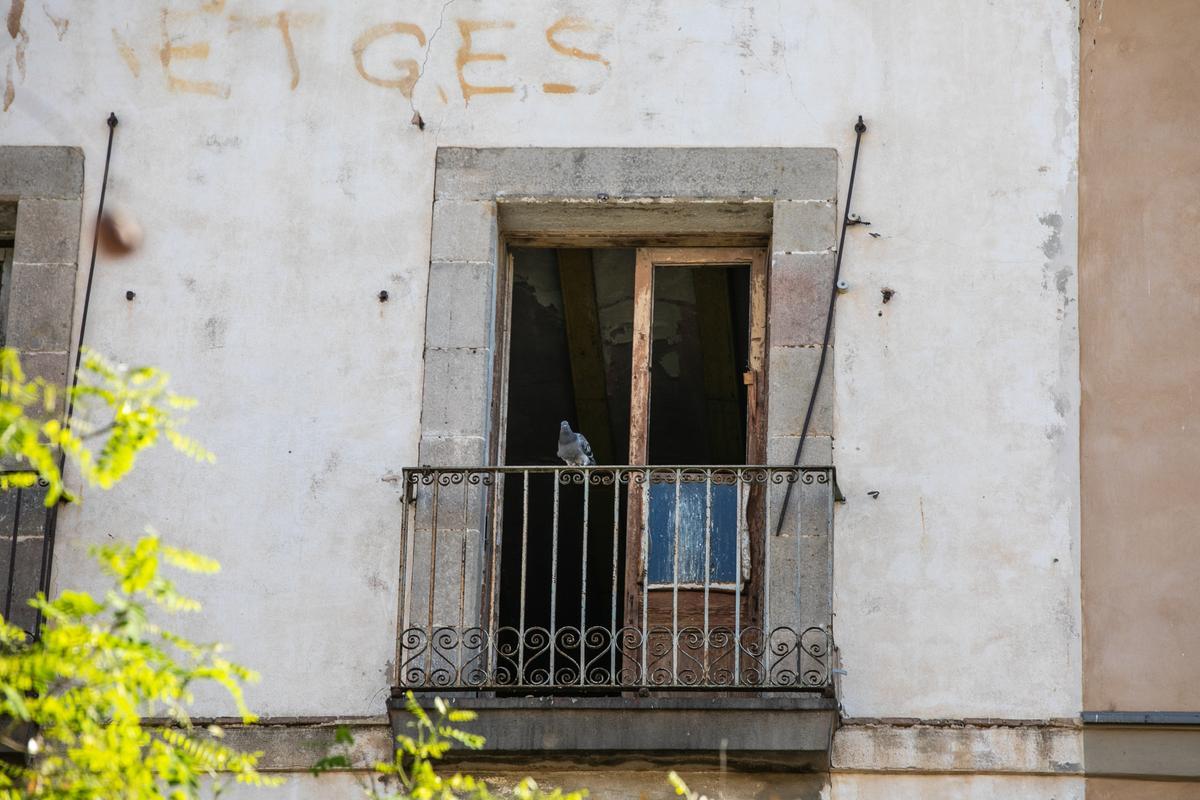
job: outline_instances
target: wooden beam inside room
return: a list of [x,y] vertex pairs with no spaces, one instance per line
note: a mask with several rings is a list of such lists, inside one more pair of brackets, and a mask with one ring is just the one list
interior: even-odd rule
[[608,404],[608,392],[600,329],[591,251],[587,249],[557,249],[557,256],[578,428],[591,443],[598,464],[614,464],[614,448]]
[[692,269],[696,302],[705,394],[706,424],[710,459],[716,463],[738,463],[743,457],[741,426],[742,418],[738,386],[741,380],[739,365],[734,364],[736,356],[727,270],[720,268]]

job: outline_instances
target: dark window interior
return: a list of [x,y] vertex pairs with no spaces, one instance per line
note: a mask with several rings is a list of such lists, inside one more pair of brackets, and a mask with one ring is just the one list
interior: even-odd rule
[[[599,465],[628,464],[636,250],[624,248],[574,249],[521,248],[513,251],[504,459],[505,465],[559,465],[556,453],[559,421],[565,420],[588,437]],[[706,465],[745,463],[747,390],[741,378],[747,364],[749,319],[749,271],[746,267],[656,267],[648,460],[651,464]],[[525,627],[549,627],[552,587],[556,628],[609,626],[614,613],[620,626],[625,566],[625,495],[616,486],[590,485],[586,569],[584,565],[584,497],[581,485],[558,485],[557,557],[552,557],[555,501],[554,475],[533,473],[526,482],[514,475],[505,483],[500,578],[499,627],[517,627],[523,613]],[[714,491],[712,582],[733,580],[735,497],[726,497],[728,486]],[[651,531],[672,529],[674,483],[653,488]],[[675,560],[653,531],[650,544],[651,583]],[[703,561],[696,562],[697,542],[682,543],[683,580],[702,581]],[[704,496],[694,497],[698,484],[682,486],[682,507],[704,508]],[[618,523],[614,531],[613,502],[618,503]]]
[[17,204],[14,202],[0,203],[0,346],[5,345],[5,335],[7,315],[8,297],[15,233]]

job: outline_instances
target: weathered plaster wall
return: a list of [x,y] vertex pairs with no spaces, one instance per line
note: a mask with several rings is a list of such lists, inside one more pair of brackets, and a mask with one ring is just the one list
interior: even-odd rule
[[1200,14],[1189,0],[1110,0],[1087,12],[1082,34],[1080,190],[1080,311],[1081,315],[1083,582],[1085,637],[1084,707],[1089,710],[1200,711],[1200,596],[1196,591],[1196,564],[1200,563],[1200,538],[1196,534],[1200,497],[1193,487],[1200,470],[1200,426],[1195,422],[1200,374],[1200,274],[1195,261],[1200,245],[1200,147],[1194,129],[1200,114],[1200,66],[1194,57],[1200,36]]
[[[873,776],[847,774],[830,776],[772,773],[754,775],[735,772],[693,771],[683,769],[679,771],[690,787],[711,797],[733,797],[798,800],[1015,800],[1084,800],[1084,778],[986,776],[889,775]],[[540,771],[535,776],[540,786],[570,788],[588,787],[592,797],[608,800],[668,800],[676,796],[665,779],[665,769],[609,769],[593,770]],[[227,795],[235,799],[267,796],[284,800],[307,800],[311,798],[350,798],[357,787],[356,778],[349,773],[315,777],[304,775],[291,777],[286,785],[267,794],[254,789],[233,787]],[[504,797],[524,774],[514,773],[489,773],[488,784]],[[1103,794],[1104,798],[1164,797],[1173,800],[1194,795],[1178,794]],[[1089,780],[1087,797],[1092,797],[1093,785],[1102,783]]]
[[842,650],[846,710],[856,716],[1058,717],[1079,710],[1075,281],[1076,11],[1072,2],[967,3],[931,0],[900,5],[848,0],[611,3],[451,0],[365,10],[318,0],[212,0],[164,4],[28,2],[0,38],[8,85],[0,129],[5,144],[80,144],[87,152],[87,208],[94,208],[108,111],[121,115],[109,198],[135,209],[147,231],[146,246],[132,259],[101,262],[91,312],[89,342],[119,358],[160,364],[201,401],[193,431],[221,457],[206,469],[161,452],[111,496],[88,492],[85,510],[64,515],[57,566],[62,583],[84,578],[83,546],[154,524],[167,535],[221,558],[225,572],[195,585],[209,606],[197,634],[227,640],[236,656],[265,673],[249,700],[265,714],[376,714],[387,687],[396,587],[398,491],[382,477],[416,460],[434,151],[437,146],[837,146],[846,180],[855,114],[869,119],[855,206],[872,225],[851,232],[837,329],[835,462],[849,502],[837,512],[836,634]]

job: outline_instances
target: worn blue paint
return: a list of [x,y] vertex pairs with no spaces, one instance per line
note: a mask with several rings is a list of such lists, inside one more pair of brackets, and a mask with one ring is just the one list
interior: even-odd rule
[[[678,581],[682,584],[704,584],[706,509],[706,483],[683,482],[679,491],[680,520]],[[674,582],[675,508],[676,482],[669,480],[650,486],[649,534],[649,580],[650,584],[670,584]],[[711,584],[731,584],[736,580],[737,486],[732,484],[712,484],[712,525],[710,542],[709,575]]]

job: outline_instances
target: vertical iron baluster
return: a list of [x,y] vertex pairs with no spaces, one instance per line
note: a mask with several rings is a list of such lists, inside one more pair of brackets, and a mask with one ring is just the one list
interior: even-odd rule
[[585,675],[586,653],[585,644],[587,628],[586,618],[587,596],[588,536],[590,485],[591,470],[584,470],[583,499],[583,521],[582,546],[580,625],[579,623],[580,641],[579,681],[580,685],[585,685]]
[[642,506],[641,558],[640,572],[643,583],[641,625],[642,630],[641,655],[642,666],[641,675],[643,685],[647,685],[649,681],[647,651],[649,634],[648,625],[648,586],[649,582],[648,567],[649,524],[650,508],[650,490],[651,474],[648,468],[644,475]]
[[408,474],[403,475],[404,487],[403,514],[400,518],[400,573],[397,577],[396,586],[398,590],[396,594],[396,659],[393,663],[396,669],[395,678],[392,682],[395,686],[401,686],[400,667],[404,660],[404,623],[407,614],[408,586],[409,561],[408,556]]
[[400,572],[398,583],[400,589],[398,594],[396,658],[395,663],[395,686],[403,685],[400,669],[404,660],[403,655],[404,634],[408,627],[409,602],[411,590],[412,554],[409,550],[410,544],[410,517],[415,517],[415,503],[410,495],[411,486],[409,483],[410,475],[404,470],[402,475],[404,498],[404,509],[402,517],[400,551],[401,555]]
[[[804,675],[804,631],[809,625],[808,619],[804,615],[804,585],[803,581],[804,571],[809,567],[804,562],[804,548],[802,544],[804,540],[804,480],[804,467],[797,467],[793,472],[800,495],[793,517],[796,521],[796,530],[792,531],[796,544],[796,563],[798,568],[796,572],[796,620],[797,636],[800,637],[796,646],[797,652],[797,667],[800,675]],[[787,523],[780,517],[779,525],[780,529]],[[786,506],[781,515],[787,512]]]
[[[22,495],[23,491],[20,487],[14,491],[15,498],[14,513],[10,551],[9,570],[4,607],[4,617],[5,621],[11,621],[11,606],[15,582],[17,551]],[[42,531],[44,537],[47,531]]]
[[431,675],[433,654],[435,593],[437,568],[438,510],[440,481],[441,473],[434,473],[433,491],[431,511],[431,570],[429,582],[427,618],[428,622],[428,652],[426,676]]
[[745,511],[743,504],[743,476],[741,468],[736,468],[735,472],[737,489],[736,500],[735,551],[734,555],[735,565],[734,600],[734,685],[740,685],[741,615],[741,566],[742,544],[743,518]]
[[[824,559],[826,565],[826,574],[825,587],[833,587],[834,571],[834,555],[835,551],[832,546],[832,540],[828,537],[833,529],[835,509],[835,497],[834,492],[835,482],[827,469],[825,473],[828,479],[824,486],[826,516],[822,527],[828,552],[828,557]],[[832,680],[833,657],[831,640],[832,636],[832,620],[827,618],[822,614],[821,627],[824,633],[823,644],[826,661],[824,668],[824,684]],[[823,608],[831,608],[832,596],[827,596],[822,604]],[[814,486],[819,487],[823,485],[818,483]]]
[[678,684],[678,605],[681,510],[680,505],[681,497],[682,469],[675,469],[674,525],[672,598],[672,630],[671,634],[672,648],[672,684]]
[[[763,610],[763,633],[764,683],[769,683],[770,667],[770,640],[771,636],[770,617],[770,589],[771,579],[770,554],[773,541],[773,537],[762,535],[764,564],[762,577],[764,601]],[[772,530],[771,521],[771,499],[772,471],[768,468],[763,468],[762,473],[765,478],[764,503],[764,524],[762,529],[764,533]]]
[[519,685],[525,683],[524,664],[525,636],[525,620],[527,561],[528,520],[529,502],[529,470],[523,470],[523,496],[521,558],[520,581],[520,599],[518,640],[518,665],[517,680]]
[[706,684],[709,676],[709,656],[711,555],[712,509],[712,481],[713,473],[712,469],[706,469],[706,476],[704,563],[704,584],[703,633],[704,671]]
[[619,470],[614,469],[613,496],[613,525],[612,548],[611,598],[610,625],[611,631],[610,644],[610,683],[617,684],[616,660],[616,653],[618,646],[617,613],[617,598],[618,576],[619,529],[621,474]]
[[550,615],[549,622],[550,628],[549,651],[549,681],[552,686],[555,681],[555,652],[557,647],[556,620],[557,557],[558,549],[558,536],[560,505],[560,478],[566,474],[555,469],[551,474],[554,480],[553,491],[553,502],[551,568],[550,595]]
[[497,645],[499,612],[497,604],[498,580],[497,572],[502,554],[502,532],[500,526],[500,509],[504,483],[501,472],[492,472],[492,507],[490,524],[491,530],[491,540],[489,544],[490,562],[490,579],[488,615],[485,633],[488,650],[486,664],[489,674],[494,674],[498,667]]
[[463,653],[465,645],[465,609],[468,529],[469,509],[469,473],[463,472],[463,513],[460,552],[460,583],[458,625],[458,631],[455,646],[455,655],[456,671],[459,681],[462,677],[461,672]]

